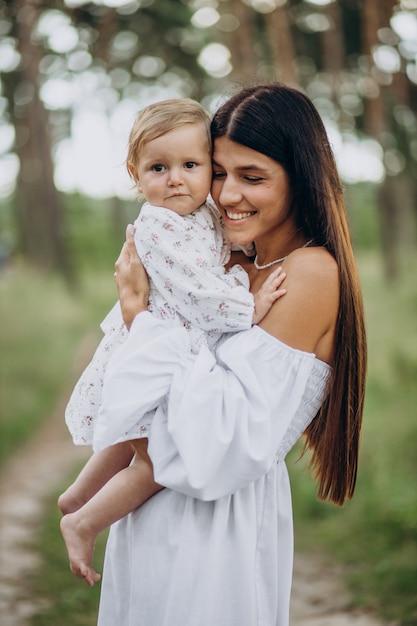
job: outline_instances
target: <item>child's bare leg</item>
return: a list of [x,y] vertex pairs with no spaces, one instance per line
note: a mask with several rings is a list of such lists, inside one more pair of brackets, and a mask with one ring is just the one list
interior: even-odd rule
[[132,465],[121,470],[115,475],[79,510],[64,516],[61,521],[61,529],[66,545],[69,557],[71,570],[77,576],[84,579],[91,586],[101,578],[94,570],[92,564],[95,541],[98,534],[103,530],[135,509],[162,488],[154,481],[152,464],[137,452]]
[[74,482],[58,499],[58,506],[63,515],[74,512],[82,506],[101,489],[108,480],[122,469],[128,466],[132,459],[134,452],[130,441],[126,441],[112,446],[93,454],[87,462]]

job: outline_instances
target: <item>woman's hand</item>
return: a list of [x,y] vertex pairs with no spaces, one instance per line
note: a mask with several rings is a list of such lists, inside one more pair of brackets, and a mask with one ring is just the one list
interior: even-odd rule
[[129,329],[136,315],[141,312],[147,310],[148,306],[149,288],[149,280],[146,272],[137,252],[134,240],[134,228],[130,223],[126,230],[126,241],[115,264],[115,271],[114,275],[119,296],[123,319],[128,329]]

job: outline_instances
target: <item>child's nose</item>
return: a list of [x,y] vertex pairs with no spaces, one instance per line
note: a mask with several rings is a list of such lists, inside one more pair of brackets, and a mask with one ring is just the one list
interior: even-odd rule
[[180,184],[183,182],[183,178],[181,168],[172,168],[169,172],[168,184],[171,185],[175,186]]

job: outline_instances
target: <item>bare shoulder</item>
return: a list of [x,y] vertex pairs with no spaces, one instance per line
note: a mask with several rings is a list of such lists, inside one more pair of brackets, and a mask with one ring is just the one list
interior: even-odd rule
[[328,287],[334,287],[338,289],[339,283],[339,273],[336,261],[332,255],[323,247],[299,249],[288,256],[287,260],[283,266],[287,274],[291,274],[294,280],[305,282],[307,287],[313,280],[320,283],[327,284]]
[[314,352],[323,360],[331,363],[335,328],[338,315],[339,301],[339,273],[336,261],[326,249],[317,247],[295,250],[286,260],[283,267],[287,275],[284,286],[288,289],[286,295],[278,300],[261,323],[260,326],[285,343],[293,347],[310,352]]

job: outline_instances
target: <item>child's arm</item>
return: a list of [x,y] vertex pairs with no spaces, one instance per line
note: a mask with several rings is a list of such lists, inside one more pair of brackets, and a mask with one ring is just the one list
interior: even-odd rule
[[254,295],[255,308],[252,320],[253,324],[258,324],[266,315],[275,301],[287,293],[285,288],[280,288],[282,283],[285,279],[286,275],[282,270],[282,266],[278,268],[268,275],[261,287]]

